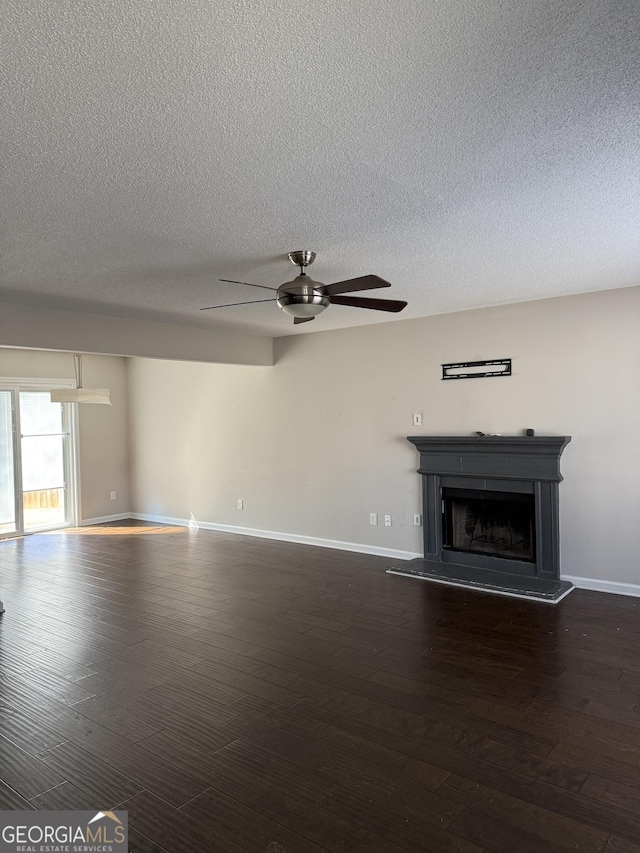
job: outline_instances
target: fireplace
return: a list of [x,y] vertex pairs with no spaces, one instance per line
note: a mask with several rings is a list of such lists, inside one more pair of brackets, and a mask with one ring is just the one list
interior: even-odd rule
[[389,571],[432,580],[556,602],[573,588],[560,580],[559,534],[559,510],[560,456],[571,438],[564,436],[473,436],[465,437],[417,436],[408,439],[420,452],[420,474],[422,478],[424,556]]

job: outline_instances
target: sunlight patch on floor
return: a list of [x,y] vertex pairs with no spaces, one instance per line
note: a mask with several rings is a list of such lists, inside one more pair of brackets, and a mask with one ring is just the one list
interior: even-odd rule
[[46,535],[101,536],[134,535],[163,535],[188,532],[187,528],[176,526],[166,526],[158,527],[136,526],[91,526],[76,528],[68,528],[46,532]]

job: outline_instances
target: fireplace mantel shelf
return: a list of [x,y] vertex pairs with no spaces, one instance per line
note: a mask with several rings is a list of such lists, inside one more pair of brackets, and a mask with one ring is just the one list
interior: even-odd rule
[[445,474],[478,477],[497,477],[503,479],[515,479],[532,481],[559,482],[563,479],[559,467],[560,455],[571,439],[567,436],[434,436],[423,435],[407,437],[420,453],[420,474]]
[[463,448],[468,449],[473,448],[482,452],[494,452],[498,451],[507,453],[528,452],[537,454],[552,451],[556,452],[559,444],[560,452],[570,440],[570,436],[539,436],[495,435],[443,436],[419,435],[417,436],[410,436],[406,439],[417,446],[421,445],[425,447],[438,447],[442,449]]

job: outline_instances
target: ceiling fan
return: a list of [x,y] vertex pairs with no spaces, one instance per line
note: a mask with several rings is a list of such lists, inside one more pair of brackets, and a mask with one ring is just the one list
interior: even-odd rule
[[314,261],[317,253],[307,250],[299,250],[288,253],[288,257],[293,264],[300,267],[300,273],[293,280],[275,288],[232,280],[220,279],[221,281],[255,287],[273,291],[276,295],[268,299],[206,307],[199,310],[206,310],[241,305],[275,301],[280,309],[294,318],[294,324],[312,321],[331,304],[356,307],[396,313],[401,311],[408,305],[405,301],[348,296],[342,294],[391,286],[389,282],[375,275],[367,275],[326,285],[313,279],[305,273],[305,268]]

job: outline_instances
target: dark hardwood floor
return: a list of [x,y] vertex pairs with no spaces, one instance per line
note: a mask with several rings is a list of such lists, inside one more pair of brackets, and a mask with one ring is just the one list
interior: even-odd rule
[[400,853],[404,851],[640,853],[640,601],[577,590],[556,607],[470,592],[385,574],[388,559],[218,533],[123,523],[0,542],[0,588],[7,610],[0,618],[0,809],[128,809],[132,851],[251,853]]

